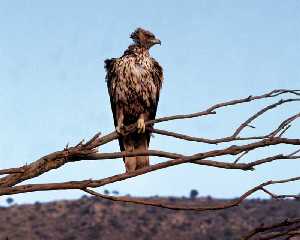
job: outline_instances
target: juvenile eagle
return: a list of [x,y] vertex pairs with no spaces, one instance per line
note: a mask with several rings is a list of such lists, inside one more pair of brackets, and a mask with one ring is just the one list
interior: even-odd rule
[[[137,132],[124,136],[120,134],[119,140],[120,150],[131,152],[135,150],[147,150],[150,142],[150,134],[149,130],[145,129],[145,121],[151,120],[155,119],[160,92],[163,80],[163,72],[162,68],[156,60],[150,56],[149,49],[156,44],[161,44],[161,41],[150,32],[141,28],[137,28],[129,37],[133,39],[134,43],[128,47],[120,58],[105,59],[106,79],[116,131],[121,133],[123,127],[137,122]],[[149,166],[149,156],[139,156],[137,157],[127,157],[123,158],[127,172],[134,171],[141,168]]]

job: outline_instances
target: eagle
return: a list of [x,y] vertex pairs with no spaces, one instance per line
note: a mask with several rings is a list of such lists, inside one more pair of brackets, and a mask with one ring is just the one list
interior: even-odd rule
[[[118,58],[113,58],[105,60],[106,80],[114,120],[114,124],[119,135],[118,141],[121,151],[132,152],[138,150],[148,150],[151,134],[151,130],[145,128],[145,122],[151,120],[155,119],[161,89],[163,81],[163,69],[155,59],[149,55],[149,51],[151,47],[157,44],[161,45],[161,41],[151,32],[142,28],[138,28],[129,36],[134,42],[124,52],[122,56]],[[126,172],[131,172],[149,166],[149,156],[139,156],[135,157],[122,157],[125,164]],[[125,127],[135,123],[137,124],[137,131],[127,135],[122,134]]]

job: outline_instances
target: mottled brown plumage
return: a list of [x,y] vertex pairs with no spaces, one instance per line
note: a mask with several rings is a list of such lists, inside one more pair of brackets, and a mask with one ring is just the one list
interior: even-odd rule
[[[106,79],[114,119],[114,123],[117,131],[121,132],[123,126],[129,125],[138,122],[138,132],[125,136],[120,135],[119,142],[121,151],[147,150],[150,142],[150,132],[145,129],[144,122],[155,118],[160,91],[163,80],[163,72],[161,67],[157,61],[149,55],[149,49],[156,44],[160,44],[160,40],[156,39],[152,33],[138,27],[130,36],[133,40],[134,44],[130,45],[124,53],[122,57],[109,59],[105,60],[105,67],[107,72]],[[143,156],[139,157],[128,157],[124,158],[126,171],[133,171],[137,169],[149,166],[149,157]]]

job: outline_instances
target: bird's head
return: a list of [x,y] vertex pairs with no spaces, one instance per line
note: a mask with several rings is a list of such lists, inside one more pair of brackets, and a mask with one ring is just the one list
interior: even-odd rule
[[157,44],[161,44],[161,41],[155,37],[155,35],[149,31],[145,30],[141,28],[137,28],[130,36],[136,44],[140,45],[148,49],[150,49],[153,45]]

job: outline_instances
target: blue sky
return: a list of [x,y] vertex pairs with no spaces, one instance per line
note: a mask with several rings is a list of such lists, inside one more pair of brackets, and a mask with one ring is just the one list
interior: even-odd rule
[[[154,32],[162,41],[162,45],[154,47],[150,52],[164,67],[165,80],[159,104],[158,116],[162,116],[199,111],[214,103],[222,101],[266,92],[276,88],[300,89],[300,70],[299,66],[300,48],[300,2],[295,0],[211,1],[137,1],[32,1],[0,1],[0,26],[1,30],[0,47],[0,107],[1,111],[0,126],[0,168],[14,167],[29,163],[46,154],[63,148],[67,143],[74,144],[83,138],[87,139],[97,132],[108,133],[114,129],[104,77],[103,61],[107,58],[120,56],[130,43],[129,34],[137,27],[141,26]],[[297,175],[300,164],[296,162],[285,162],[258,167],[255,172],[226,171],[188,164],[162,170],[99,189],[117,190],[121,193],[143,196],[156,195],[188,195],[191,189],[197,189],[201,195],[210,195],[223,198],[235,197],[262,181]],[[230,134],[236,125],[273,100],[218,111],[218,115],[207,118],[163,123],[157,127],[197,136],[218,137]],[[82,162],[71,164],[43,175],[31,183],[88,179],[98,179],[125,171],[121,160]],[[256,129],[249,129],[244,133],[256,134],[270,130],[283,119],[299,111],[299,103],[291,103],[267,114],[265,119],[255,121]],[[214,147],[196,143],[183,143],[166,137],[156,136],[152,141],[151,148],[187,153],[206,151]],[[83,194],[79,191],[53,191],[51,192],[20,194],[13,197],[19,202],[49,201],[55,199],[77,198]],[[248,160],[284,151],[290,151],[295,148],[274,147],[267,150],[249,154]],[[290,184],[285,187],[279,186],[272,189],[283,192],[298,192],[297,184]],[[296,123],[289,132],[290,137],[299,137],[300,124]],[[117,143],[104,146],[101,151],[118,151]],[[152,158],[152,164],[162,160]],[[231,161],[231,157],[222,160]]]

